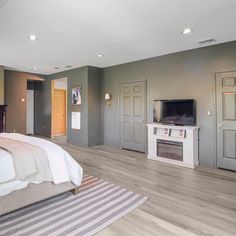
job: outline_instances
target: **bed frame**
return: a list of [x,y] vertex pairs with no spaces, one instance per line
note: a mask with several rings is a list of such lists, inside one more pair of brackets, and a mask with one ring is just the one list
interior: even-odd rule
[[56,185],[48,182],[40,184],[37,185],[35,184],[29,184],[27,188],[21,190],[15,191],[5,196],[1,197],[0,198],[0,216],[7,213],[14,211],[27,206],[31,205],[35,203],[49,198],[60,194],[65,192],[70,191],[74,194],[78,194],[79,192],[79,187],[71,183],[65,183]]

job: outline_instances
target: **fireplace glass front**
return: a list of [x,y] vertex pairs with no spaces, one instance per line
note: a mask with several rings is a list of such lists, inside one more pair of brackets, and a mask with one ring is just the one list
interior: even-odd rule
[[166,158],[179,161],[183,161],[183,144],[182,142],[170,141],[157,139],[157,156],[164,158]]

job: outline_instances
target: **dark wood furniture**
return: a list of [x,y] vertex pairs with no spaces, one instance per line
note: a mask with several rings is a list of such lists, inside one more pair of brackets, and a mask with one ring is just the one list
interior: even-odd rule
[[6,119],[6,111],[7,105],[0,105],[0,133],[3,132],[7,131],[6,130],[6,121],[5,123]]

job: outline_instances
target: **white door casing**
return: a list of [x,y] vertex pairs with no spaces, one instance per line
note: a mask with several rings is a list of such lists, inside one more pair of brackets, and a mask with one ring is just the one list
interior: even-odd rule
[[34,91],[32,90],[27,90],[27,95],[26,104],[27,102],[26,109],[27,107],[26,111],[27,115],[26,113],[26,121],[27,122],[26,129],[26,134],[30,134],[33,135],[34,133]]

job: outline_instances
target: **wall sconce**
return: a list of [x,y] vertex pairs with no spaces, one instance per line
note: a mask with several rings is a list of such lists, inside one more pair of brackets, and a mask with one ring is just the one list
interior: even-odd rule
[[111,105],[112,103],[111,98],[112,100],[111,94],[107,93],[105,95],[105,99],[107,106]]

